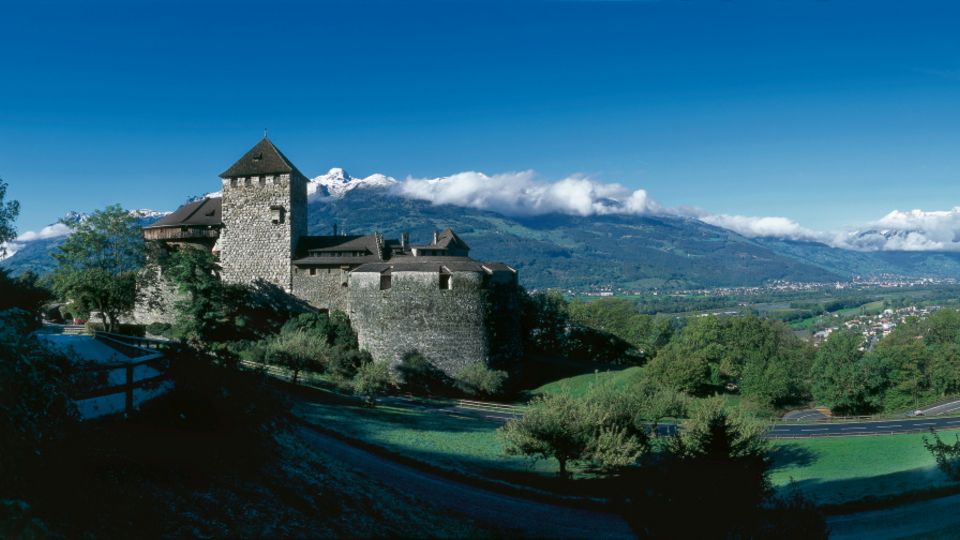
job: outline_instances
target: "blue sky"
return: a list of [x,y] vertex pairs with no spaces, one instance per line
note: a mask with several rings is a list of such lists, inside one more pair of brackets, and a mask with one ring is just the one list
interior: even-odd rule
[[174,208],[188,196],[218,189],[218,175],[270,128],[271,137],[309,177],[338,165],[359,176],[377,172],[397,177],[434,177],[464,171],[501,172],[533,170],[546,181],[578,174],[643,190],[664,207],[695,206],[713,213],[786,217],[814,229],[835,229],[875,220],[894,209],[944,210],[960,205],[960,9],[948,2],[804,1],[611,1],[473,2],[449,0],[419,3],[353,2],[0,2],[0,48],[5,51],[0,88],[0,176],[10,184],[9,195],[21,201],[20,231],[39,229],[69,210],[89,210],[117,202],[129,207]]

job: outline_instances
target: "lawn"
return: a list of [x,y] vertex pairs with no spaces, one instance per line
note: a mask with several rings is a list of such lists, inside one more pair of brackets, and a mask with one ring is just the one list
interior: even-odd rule
[[[774,468],[770,479],[780,488],[793,480],[799,489],[820,504],[836,504],[870,497],[883,498],[906,492],[948,486],[948,480],[936,467],[934,459],[922,445],[923,434],[902,434],[898,435],[817,438],[775,441]],[[950,442],[957,431],[941,434],[945,441]]]
[[530,391],[531,395],[539,395],[551,393],[565,393],[577,397],[584,395],[591,385],[599,381],[608,381],[619,388],[625,386],[631,381],[642,376],[642,368],[635,366],[620,370],[601,371],[573,376],[557,380],[543,385]]
[[556,469],[556,463],[549,461],[532,462],[525,458],[505,455],[502,444],[496,434],[497,422],[454,416],[421,410],[381,405],[373,409],[341,403],[325,403],[314,401],[295,404],[294,413],[306,421],[317,425],[433,465],[480,477],[504,480],[517,480],[519,476],[551,475]]

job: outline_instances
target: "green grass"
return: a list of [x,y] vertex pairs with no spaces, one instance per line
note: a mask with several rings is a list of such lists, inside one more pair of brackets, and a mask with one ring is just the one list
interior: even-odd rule
[[294,406],[294,413],[311,423],[430,464],[481,477],[492,477],[504,480],[515,480],[518,474],[551,475],[556,469],[556,464],[550,460],[533,462],[524,458],[505,455],[503,446],[496,434],[497,422],[451,416],[412,409],[381,405],[373,409],[340,403],[301,402]]
[[591,385],[599,381],[608,381],[618,387],[626,386],[630,382],[642,376],[642,367],[635,366],[620,370],[604,371],[583,374],[560,379],[543,385],[530,391],[531,395],[537,395],[559,393],[566,393],[575,397],[579,397],[585,394]]
[[[935,461],[922,444],[923,433],[895,435],[850,437],[839,437],[781,440],[775,441],[774,467],[771,478],[775,486],[781,487],[793,480],[799,489],[820,504],[836,504],[871,497],[883,498],[906,492],[946,486],[949,480],[936,468]],[[952,441],[954,432],[943,432],[945,441]]]

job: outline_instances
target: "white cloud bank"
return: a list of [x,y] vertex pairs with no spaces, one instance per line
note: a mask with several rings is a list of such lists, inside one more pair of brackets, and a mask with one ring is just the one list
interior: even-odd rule
[[69,226],[62,223],[54,223],[56,224],[49,225],[38,231],[28,231],[21,234],[16,238],[16,241],[23,242],[30,242],[32,241],[66,236],[71,233],[71,229]]
[[429,201],[435,204],[449,204],[494,211],[511,216],[530,216],[554,213],[583,216],[616,214],[633,215],[655,214],[680,216],[698,219],[706,223],[730,230],[750,238],[770,237],[800,241],[817,241],[834,247],[864,251],[960,251],[960,206],[946,211],[913,210],[908,212],[895,210],[878,220],[852,231],[830,232],[810,229],[787,217],[713,214],[697,208],[666,209],[653,200],[645,189],[631,190],[619,184],[599,182],[583,175],[575,175],[556,181],[546,181],[538,178],[533,171],[527,171],[488,175],[480,172],[468,171],[437,179],[408,179],[394,183],[389,187],[401,196]]
[[435,204],[449,204],[494,211],[512,216],[527,216],[557,213],[584,216],[614,214],[641,214],[657,212],[661,209],[643,189],[629,190],[621,185],[597,182],[585,176],[577,175],[551,182],[538,180],[533,170],[490,175],[479,172],[469,171],[438,179],[419,179],[409,178],[397,184],[395,188],[400,195],[410,198],[429,200]]

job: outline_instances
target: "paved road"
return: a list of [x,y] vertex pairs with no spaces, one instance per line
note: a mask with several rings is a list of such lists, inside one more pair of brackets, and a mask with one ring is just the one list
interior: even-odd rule
[[828,423],[803,423],[799,424],[777,423],[771,427],[770,436],[774,438],[796,438],[863,435],[881,435],[885,434],[926,432],[932,429],[942,430],[947,429],[960,429],[960,417],[917,417],[888,420],[882,420]]
[[338,439],[306,427],[300,427],[300,431],[306,441],[320,451],[333,457],[389,486],[436,505],[492,525],[522,532],[524,536],[559,538],[634,538],[634,534],[618,514],[551,504],[498,493],[458,482],[406,466],[343,442]]
[[114,349],[88,336],[37,332],[37,337],[45,341],[54,347],[75,358],[85,361],[101,363],[111,363],[129,361],[130,358],[120,353]]

